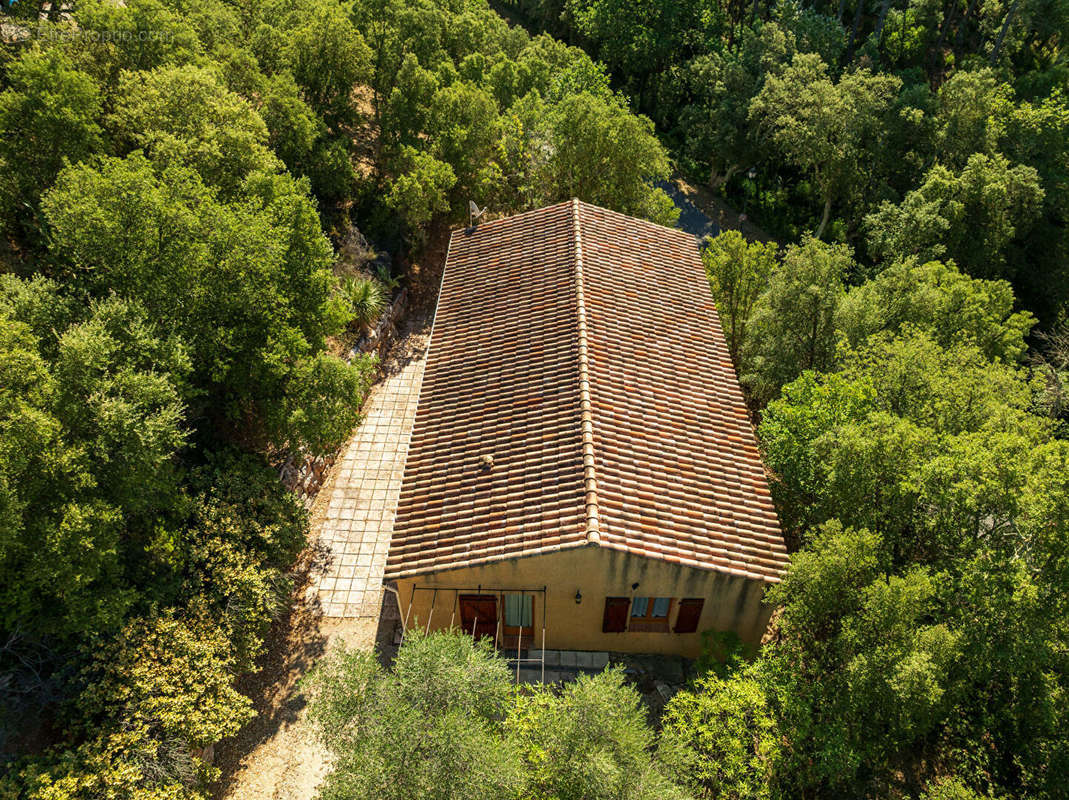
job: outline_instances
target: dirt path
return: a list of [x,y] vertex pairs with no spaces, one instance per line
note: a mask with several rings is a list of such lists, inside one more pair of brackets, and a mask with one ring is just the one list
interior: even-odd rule
[[289,613],[275,624],[268,641],[261,671],[239,681],[239,689],[253,698],[258,715],[234,737],[223,742],[217,749],[215,763],[223,771],[214,793],[216,797],[237,800],[305,800],[314,797],[316,788],[329,770],[328,754],[320,747],[305,718],[305,699],[298,686],[299,679],[328,648],[328,639],[321,629],[322,618],[315,592],[308,592],[310,575],[324,568],[322,554],[310,549],[301,563],[301,585],[297,593],[297,601]]

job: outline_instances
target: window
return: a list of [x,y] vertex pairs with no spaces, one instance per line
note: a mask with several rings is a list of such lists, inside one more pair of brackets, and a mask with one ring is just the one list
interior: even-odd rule
[[506,593],[503,597],[503,624],[500,641],[501,645],[505,650],[509,650],[532,646],[534,609],[534,598],[532,594],[517,594]]
[[632,602],[629,627],[629,631],[646,632],[668,632],[668,620],[672,603],[671,598],[661,597],[635,597]]
[[533,595],[505,594],[504,599],[504,624],[509,627],[531,629],[533,616]]
[[700,598],[686,598],[679,601],[679,609],[674,630],[675,633],[693,633],[697,631],[699,622],[703,608],[704,600]]

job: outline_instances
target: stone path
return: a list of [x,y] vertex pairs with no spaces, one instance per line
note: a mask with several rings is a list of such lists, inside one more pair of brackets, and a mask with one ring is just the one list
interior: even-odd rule
[[311,552],[308,591],[301,595],[290,617],[299,619],[284,644],[271,653],[283,663],[270,663],[263,673],[272,684],[261,692],[264,696],[257,719],[242,730],[238,740],[227,745],[233,749],[225,780],[213,793],[219,800],[311,800],[331,766],[331,759],[307,717],[306,699],[298,679],[337,642],[358,650],[376,647],[384,654],[394,647],[394,631],[400,629],[400,615],[392,595],[383,597],[382,581],[405,459],[422,378],[430,326],[422,317],[410,322],[411,330],[394,345],[385,365],[383,378],[372,388],[365,407],[365,417],[339,455],[313,506],[313,528],[317,541]]
[[403,337],[390,355],[384,379],[373,388],[366,407],[365,416],[335,464],[333,481],[323,489],[330,492],[318,538],[327,555],[327,567],[313,582],[325,617],[345,619],[377,619],[382,605],[382,582],[425,363],[429,331],[420,330]]

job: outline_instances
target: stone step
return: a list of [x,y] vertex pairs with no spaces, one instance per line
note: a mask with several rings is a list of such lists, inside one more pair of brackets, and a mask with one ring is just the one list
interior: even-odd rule
[[[553,650],[548,649],[544,651],[545,668],[572,670],[603,670],[609,663],[609,652],[590,651]],[[521,664],[521,669],[534,665],[540,669],[543,651],[536,649],[526,650],[524,660]]]

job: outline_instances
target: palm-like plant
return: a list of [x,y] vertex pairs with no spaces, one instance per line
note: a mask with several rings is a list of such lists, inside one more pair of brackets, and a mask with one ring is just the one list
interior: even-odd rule
[[381,284],[373,278],[357,277],[347,277],[341,282],[340,291],[348,304],[353,320],[364,333],[368,332],[381,316],[386,304],[384,292]]

